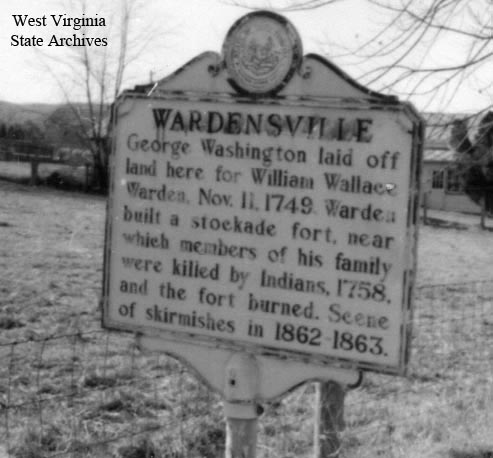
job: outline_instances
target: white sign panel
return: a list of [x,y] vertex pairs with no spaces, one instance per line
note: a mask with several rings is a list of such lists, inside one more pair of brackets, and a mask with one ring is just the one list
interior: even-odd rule
[[397,104],[359,109],[339,103],[315,102],[252,103],[206,99],[126,97],[119,100],[116,109],[116,122],[106,246],[104,306],[104,326],[198,343],[212,341],[231,348],[242,348],[292,358],[310,359],[320,363],[346,363],[355,367],[390,373],[403,373],[407,358],[416,230],[418,156],[417,152],[418,119],[406,105]]

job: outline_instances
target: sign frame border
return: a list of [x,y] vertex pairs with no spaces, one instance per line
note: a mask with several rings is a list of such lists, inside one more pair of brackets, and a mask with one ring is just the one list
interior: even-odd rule
[[[290,360],[322,366],[356,370],[370,371],[390,375],[407,375],[411,346],[413,313],[414,307],[414,287],[416,278],[419,211],[421,200],[421,176],[424,134],[424,121],[411,103],[399,101],[395,98],[362,98],[343,99],[335,97],[293,96],[283,96],[256,98],[241,95],[212,94],[182,91],[168,91],[149,96],[137,91],[126,91],[117,98],[112,107],[111,136],[111,147],[109,161],[109,193],[107,198],[103,261],[103,286],[100,304],[101,310],[101,324],[104,329],[129,332],[137,335],[187,344],[206,346],[210,348],[237,351],[289,361]],[[241,103],[268,106],[307,107],[333,109],[358,110],[371,110],[403,113],[412,122],[412,140],[408,196],[407,220],[406,224],[407,232],[406,237],[408,265],[404,268],[403,285],[403,295],[400,306],[403,319],[400,324],[399,359],[397,366],[359,361],[332,356],[316,355],[301,351],[281,349],[239,341],[195,334],[191,332],[164,330],[158,330],[144,326],[128,326],[110,321],[108,316],[111,249],[111,241],[113,206],[113,192],[115,181],[116,136],[120,105],[130,99],[147,100],[158,100],[217,103]]]

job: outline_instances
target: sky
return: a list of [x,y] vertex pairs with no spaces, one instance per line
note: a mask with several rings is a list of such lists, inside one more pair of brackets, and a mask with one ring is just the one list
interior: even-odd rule
[[[66,71],[72,49],[65,47],[46,46],[52,36],[65,37],[77,33],[70,27],[55,26],[51,16],[74,17],[69,3],[79,0],[3,0],[0,21],[0,100],[18,103],[61,103],[68,97],[84,97],[80,93],[80,85],[74,81],[74,74]],[[204,51],[220,52],[224,38],[233,22],[251,10],[231,5],[227,0],[142,0],[139,8],[133,12],[133,24],[136,30],[160,30],[159,37],[148,42],[141,54],[142,59],[130,66],[125,77],[124,88],[164,77]],[[356,78],[363,71],[350,60],[340,57],[340,47],[354,47],[378,31],[387,19],[384,13],[363,0],[343,0],[322,8],[284,14],[298,30],[303,42],[304,53],[315,53],[323,55],[337,64],[347,73]],[[463,86],[447,96],[436,100],[429,97],[409,99],[421,110],[459,112],[472,112],[485,106],[489,102],[477,87]],[[108,45],[104,50],[111,54],[116,50],[118,43],[112,34],[120,25],[111,11],[121,0],[88,0],[88,16],[103,18],[106,25],[91,28],[91,36],[106,38]],[[13,15],[26,15],[33,18],[46,17],[46,26],[26,26],[16,25]],[[44,38],[43,46],[12,46],[19,43],[20,37],[29,38]],[[447,56],[457,52],[452,43],[442,43],[441,56]]]

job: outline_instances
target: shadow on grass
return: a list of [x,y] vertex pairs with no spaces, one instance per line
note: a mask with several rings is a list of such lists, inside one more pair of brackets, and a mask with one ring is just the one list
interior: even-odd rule
[[426,221],[426,225],[428,225],[434,227],[446,229],[466,230],[470,227],[469,226],[465,224],[456,222],[454,221],[450,221],[439,219],[440,218],[427,217]]
[[23,185],[29,185],[31,180],[30,177],[26,176],[13,176],[0,174],[0,180]]
[[493,458],[493,450],[485,450],[467,451],[463,451],[451,449],[449,456],[451,458]]
[[[0,187],[3,182],[11,184],[15,192],[24,193],[32,193],[39,194],[45,192],[55,192],[59,196],[65,195],[66,197],[75,198],[97,198],[106,199],[106,193],[98,189],[90,189],[84,190],[83,186],[80,182],[73,185],[68,185],[64,181],[61,185],[53,182],[49,182],[45,179],[40,179],[38,183],[34,186],[31,185],[29,178],[19,177],[9,177],[0,174]],[[0,223],[0,227],[5,226]]]

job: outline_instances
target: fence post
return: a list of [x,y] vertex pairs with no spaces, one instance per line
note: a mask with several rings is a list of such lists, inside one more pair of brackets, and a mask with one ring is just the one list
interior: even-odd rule
[[485,218],[486,220],[486,191],[485,191],[481,199],[481,206],[480,225],[481,229],[483,229],[483,231],[486,227]]
[[38,182],[38,170],[39,162],[35,159],[33,159],[30,164],[31,164],[31,170],[30,185],[36,185]]
[[87,163],[85,165],[85,178],[84,191],[87,192],[88,192],[89,186],[89,171],[90,165],[91,164]]
[[423,195],[423,224],[426,225],[427,223],[427,217],[428,199],[428,193],[426,190]]
[[344,430],[345,426],[344,419],[344,405],[345,391],[341,384],[331,381],[327,382],[316,382],[316,394],[314,440],[314,454],[315,458],[335,458],[339,457],[341,447],[340,436],[340,432]]

